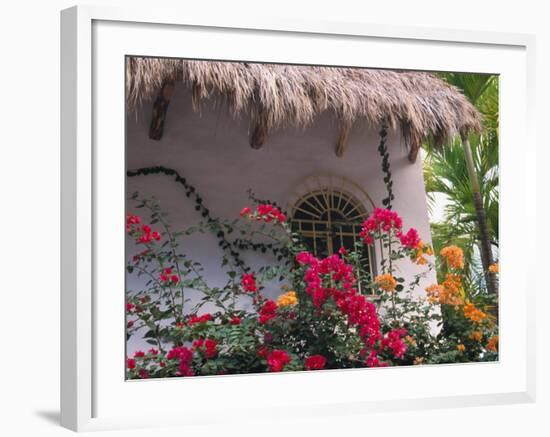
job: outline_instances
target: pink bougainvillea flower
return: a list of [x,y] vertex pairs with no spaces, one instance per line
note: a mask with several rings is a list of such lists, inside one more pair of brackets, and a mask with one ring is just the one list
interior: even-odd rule
[[402,227],[402,219],[395,211],[379,208],[375,208],[372,214],[363,222],[361,231],[359,235],[363,238],[364,242],[369,245],[374,243],[373,235],[377,232],[383,232],[400,231]]
[[367,367],[387,367],[389,363],[381,362],[379,358],[377,352],[374,350],[372,350],[366,360],[365,363]]
[[404,234],[400,232],[397,233],[397,236],[404,247],[411,249],[416,249],[421,241],[418,233],[415,228],[410,228],[408,232]]
[[384,350],[385,348],[389,348],[393,352],[394,358],[402,358],[407,350],[407,346],[402,338],[407,335],[407,330],[402,328],[397,328],[390,331],[383,337],[380,343],[380,351]]
[[240,217],[245,217],[260,221],[263,221],[267,223],[270,223],[274,221],[281,223],[285,222],[286,218],[285,214],[280,211],[280,209],[273,205],[269,204],[259,204],[254,212],[248,207],[243,208],[240,213]]

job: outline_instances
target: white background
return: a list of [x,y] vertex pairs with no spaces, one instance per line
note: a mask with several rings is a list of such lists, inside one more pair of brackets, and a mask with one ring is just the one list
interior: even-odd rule
[[[3,7],[1,32],[2,64],[0,71],[3,153],[0,186],[2,190],[0,222],[2,237],[0,290],[2,297],[1,325],[3,346],[1,364],[1,426],[5,435],[69,435],[68,431],[58,428],[59,304],[59,21],[58,10],[73,3],[53,0],[48,2],[30,1]],[[447,9],[442,1],[350,2],[301,2],[280,0],[268,3],[259,11],[259,2],[235,1],[229,2],[210,2],[202,7],[205,12],[216,11],[228,17],[242,13],[264,15],[305,17],[314,19],[368,22],[537,33],[538,123],[541,132],[549,117],[547,104],[550,67],[550,33],[546,23],[548,15],[542,9],[545,2],[525,1],[507,5],[501,1],[454,1]],[[544,415],[550,408],[548,369],[548,323],[546,315],[550,301],[542,283],[538,295],[538,404],[465,409],[373,414],[367,417],[356,416],[292,419],[278,418],[276,425],[247,422],[239,426],[212,428],[212,435],[343,435],[347,434],[412,435],[506,435],[510,432],[537,436],[549,433]],[[544,205],[538,205],[540,239],[538,256],[527,254],[543,273],[547,268],[544,248],[549,247],[548,234],[543,227]],[[541,146],[537,159],[540,193],[546,193],[548,152]],[[171,435],[182,432],[168,429],[162,432],[149,430],[120,432],[119,435]],[[147,6],[148,1],[102,2],[97,3]],[[167,6],[183,2],[155,1],[155,6]],[[187,435],[204,434],[204,430],[192,429]],[[200,8],[197,2],[184,8]],[[518,143],[517,150],[521,154],[522,145]]]

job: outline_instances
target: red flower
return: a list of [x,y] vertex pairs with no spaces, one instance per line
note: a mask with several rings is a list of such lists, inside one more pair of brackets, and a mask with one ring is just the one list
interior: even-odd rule
[[257,353],[258,357],[262,358],[266,358],[269,352],[268,348],[266,346],[262,346],[262,347],[258,349]]
[[188,362],[182,361],[180,361],[178,368],[178,375],[181,376],[193,376],[194,374]]
[[132,312],[135,307],[135,305],[133,303],[129,302],[126,305],[126,311],[128,312]]
[[229,321],[230,325],[239,325],[241,323],[241,319],[237,316],[233,316]]
[[404,329],[400,328],[398,329],[393,329],[386,334],[380,343],[380,350],[381,352],[384,348],[388,348],[392,351],[395,358],[403,358],[404,355],[407,349],[407,345],[402,339],[408,332]]
[[400,231],[402,227],[402,220],[396,212],[387,209],[375,208],[375,209],[368,219],[363,222],[362,228],[360,235],[366,244],[374,244],[373,234],[377,232],[381,232]]
[[249,207],[245,207],[241,210],[240,214],[240,218],[241,217],[249,216],[251,213],[252,212],[250,208]]
[[164,272],[165,275],[170,275],[172,273],[172,269],[170,268],[164,268],[163,272]]
[[326,364],[326,359],[324,356],[320,355],[313,355],[308,357],[307,357],[305,361],[305,366],[306,370],[320,370],[324,368]]
[[127,360],[127,367],[130,371],[131,370],[135,369],[136,365],[136,363],[135,359],[129,358]]
[[191,326],[198,323],[205,323],[212,320],[212,318],[211,314],[207,313],[205,315],[199,316],[193,315],[195,316],[191,316],[188,322],[188,325]]
[[246,292],[250,292],[254,293],[258,291],[257,285],[253,274],[244,274],[242,277],[241,284]]
[[152,348],[150,349],[149,349],[148,353],[151,355],[156,356],[160,353],[159,352],[157,349],[153,348]]
[[148,243],[152,241],[152,237],[151,234],[143,234],[139,237],[138,242],[143,243]]
[[256,207],[256,211],[253,213],[251,209],[247,207],[243,208],[240,213],[240,217],[249,217],[249,218],[269,223],[275,220],[279,223],[286,221],[286,217],[278,208],[273,205],[269,204],[261,204]]
[[139,216],[129,215],[127,217],[126,223],[126,227],[128,231],[131,231],[133,225],[138,224],[141,222],[141,218]]
[[170,278],[171,282],[175,284],[177,284],[179,281],[179,277],[176,275],[171,275]]
[[149,374],[146,369],[141,368],[140,370],[139,368],[138,374],[141,379],[145,379],[149,378]]
[[276,317],[277,303],[271,300],[267,300],[262,307],[259,312],[259,322],[260,324],[264,324],[268,322],[270,320]]
[[267,362],[269,366],[269,370],[272,372],[278,372],[282,371],[285,365],[291,361],[290,357],[286,351],[282,350],[274,350],[267,356]]
[[[140,233],[137,237],[137,242],[146,244],[150,243],[154,240],[158,241],[161,239],[161,235],[158,231],[153,231],[149,225],[143,224]],[[139,256],[147,253],[143,252],[139,255],[137,257],[139,260]],[[127,225],[127,229],[128,227],[130,225]],[[129,228],[130,231],[133,230]],[[136,259],[136,257],[133,258]]]
[[127,327],[128,329],[133,327],[134,323],[134,321],[130,320],[127,323]]
[[367,359],[365,363],[367,367],[386,367],[389,365],[388,364],[379,360],[376,350],[372,350]]
[[134,358],[143,357],[145,356],[145,353],[142,351],[136,351],[134,354]]
[[177,346],[173,348],[167,353],[166,358],[170,360],[175,359],[177,359],[181,361],[190,362],[192,359],[192,351],[189,349],[183,346]]
[[311,265],[317,262],[318,261],[316,257],[310,253],[305,251],[301,252],[296,255],[296,260],[299,264],[304,265]]
[[217,342],[214,340],[210,339],[206,339],[204,343],[204,353],[206,357],[206,358],[210,359],[215,357],[217,353]]

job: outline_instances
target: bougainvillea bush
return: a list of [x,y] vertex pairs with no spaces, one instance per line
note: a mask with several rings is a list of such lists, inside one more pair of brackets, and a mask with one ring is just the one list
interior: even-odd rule
[[[291,371],[313,371],[327,369],[360,368],[497,360],[498,356],[497,323],[491,309],[496,304],[486,296],[475,302],[462,285],[462,254],[459,248],[449,247],[440,252],[450,271],[444,282],[427,287],[425,298],[416,297],[421,274],[408,284],[397,273],[396,262],[409,262],[428,267],[433,263],[431,247],[423,242],[414,228],[405,229],[398,212],[377,208],[363,224],[360,243],[354,248],[320,259],[308,251],[297,234],[293,233],[287,217],[277,206],[263,201],[242,209],[239,219],[229,222],[211,219],[194,227],[179,231],[173,230],[166,215],[154,199],[144,199],[135,194],[130,198],[145,214],[128,216],[126,224],[128,237],[137,249],[128,261],[127,272],[140,278],[141,290],[127,290],[127,337],[136,336],[151,346],[127,356],[127,378],[135,379]],[[224,286],[211,286],[205,277],[202,266],[184,253],[180,246],[185,237],[196,232],[213,232],[218,236],[224,253],[220,267],[228,275]],[[274,264],[253,270],[242,261],[238,250],[251,248],[272,253]],[[363,244],[381,247],[378,274],[371,280],[362,263]],[[281,293],[275,301],[263,296],[264,284],[275,281],[281,284]]]

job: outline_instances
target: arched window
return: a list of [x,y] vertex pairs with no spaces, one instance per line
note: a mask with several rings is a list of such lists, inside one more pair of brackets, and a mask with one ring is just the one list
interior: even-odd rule
[[[335,253],[342,247],[348,250],[353,250],[356,242],[361,241],[360,234],[362,222],[370,215],[361,202],[353,195],[340,189],[330,187],[317,189],[302,196],[295,202],[292,211],[292,222],[293,230],[301,235],[304,242],[310,251],[318,257],[325,257]],[[374,264],[373,251],[362,244],[363,250],[363,264],[370,277],[362,280],[370,280],[374,272]]]

